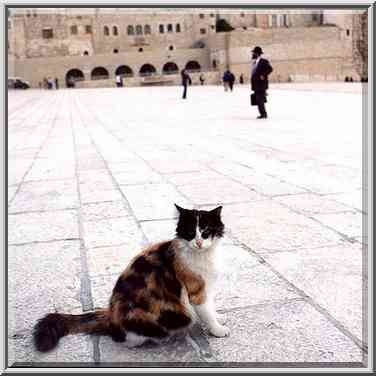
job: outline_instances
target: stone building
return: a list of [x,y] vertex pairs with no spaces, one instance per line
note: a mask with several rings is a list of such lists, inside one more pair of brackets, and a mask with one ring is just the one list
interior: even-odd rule
[[[194,83],[198,82],[199,75],[204,74],[207,83],[216,84],[220,82],[223,70],[229,67],[237,76],[241,74],[249,81],[251,46],[260,45],[275,69],[270,79],[277,81],[343,80],[346,75],[359,80],[359,75],[353,55],[353,12],[332,13],[318,10],[305,10],[197,9],[151,9],[105,8],[82,9],[78,8],[28,9],[16,9],[10,11],[8,18],[8,75],[24,77],[36,88],[47,77],[58,78],[61,87],[74,81],[77,87],[98,87],[115,86],[115,75],[122,75],[126,86],[165,84],[176,84],[180,82],[179,72],[184,68],[191,71]],[[226,20],[233,30],[228,32],[220,32],[216,27],[219,20]]]

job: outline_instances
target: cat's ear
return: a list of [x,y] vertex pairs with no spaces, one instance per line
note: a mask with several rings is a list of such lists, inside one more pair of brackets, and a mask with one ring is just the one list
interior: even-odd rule
[[174,204],[180,215],[181,214],[182,214],[185,209],[183,208],[182,208],[176,204]]
[[219,217],[220,217],[222,208],[222,206],[220,206],[216,208],[209,212],[216,216]]

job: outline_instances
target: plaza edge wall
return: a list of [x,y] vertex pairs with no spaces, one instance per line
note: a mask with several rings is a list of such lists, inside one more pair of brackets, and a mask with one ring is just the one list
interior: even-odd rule
[[[139,70],[144,63],[152,64],[160,75],[164,64],[170,61],[176,63],[181,70],[189,60],[196,60],[201,66],[204,71],[209,69],[209,52],[205,49],[180,49],[182,50],[157,52],[148,51],[133,53],[103,54],[105,55],[83,56],[55,57],[46,58],[20,59],[15,60],[15,74],[29,81],[33,87],[38,87],[38,84],[46,77],[58,78],[60,82],[60,86],[65,86],[65,77],[67,72],[71,69],[78,69],[82,70],[85,76],[85,81],[91,81],[90,75],[92,70],[96,67],[103,67],[107,69],[109,73],[109,81],[115,81],[115,69],[121,65],[128,65],[133,71],[135,77],[137,77]],[[113,86],[109,82],[107,86]]]

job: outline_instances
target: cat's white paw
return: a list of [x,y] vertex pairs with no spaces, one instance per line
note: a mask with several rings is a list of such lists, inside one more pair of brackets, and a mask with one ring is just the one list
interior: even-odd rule
[[216,313],[216,317],[219,323],[221,324],[225,324],[227,320],[227,316],[226,314]]
[[227,327],[223,325],[219,325],[214,328],[211,328],[210,333],[211,331],[211,334],[217,337],[225,337],[230,335],[230,329]]

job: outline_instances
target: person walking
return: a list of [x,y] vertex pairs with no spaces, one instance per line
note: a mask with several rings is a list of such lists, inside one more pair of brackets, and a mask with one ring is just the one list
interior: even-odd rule
[[239,78],[239,82],[240,84],[244,84],[244,77],[242,73]]
[[224,88],[225,92],[227,92],[230,85],[231,74],[228,68],[224,73],[223,76],[223,80]]
[[273,69],[268,60],[261,57],[263,53],[262,48],[257,45],[252,51],[252,58],[254,61],[252,66],[251,75],[251,89],[254,93],[257,106],[260,114],[256,119],[263,119],[267,118],[267,113],[265,108],[266,96],[266,91],[268,88],[268,76],[273,70]]
[[119,74],[117,75],[116,76],[116,86],[118,87],[122,87],[122,78]]
[[55,79],[55,89],[58,90],[59,88],[59,82],[57,76]]
[[199,79],[201,83],[201,85],[204,85],[205,78],[204,78],[203,74],[201,74]]
[[229,87],[231,92],[233,91],[233,87],[235,82],[235,76],[230,70],[229,72]]
[[181,72],[182,84],[184,88],[183,91],[183,99],[186,99],[187,93],[187,86],[192,84],[192,81],[189,75],[186,70],[187,69],[183,69]]

